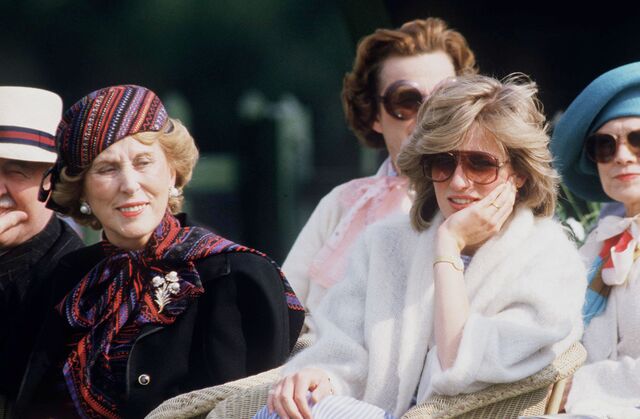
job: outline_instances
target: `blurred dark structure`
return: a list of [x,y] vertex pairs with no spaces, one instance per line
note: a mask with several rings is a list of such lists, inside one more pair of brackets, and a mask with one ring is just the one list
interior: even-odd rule
[[371,174],[382,155],[362,151],[344,123],[340,98],[342,76],[350,69],[357,40],[379,27],[396,27],[408,20],[438,15],[467,37],[483,73],[501,77],[513,72],[527,73],[540,85],[541,97],[550,118],[566,106],[589,81],[610,68],[640,59],[640,36],[636,29],[637,3],[609,2],[593,7],[547,0],[527,3],[449,0],[359,0],[325,1],[267,0],[240,2],[229,0],[111,0],[0,0],[0,84],[43,87],[60,93],[67,107],[87,92],[109,85],[124,83],[142,84],[158,92],[171,112],[186,123],[204,154],[188,193],[189,210],[198,220],[230,238],[266,251],[281,263],[296,234],[320,198],[336,185],[354,177]]
[[[481,72],[500,78],[514,72],[521,72],[531,76],[539,85],[542,99],[549,117],[565,108],[588,83],[603,72],[623,64],[640,60],[640,35],[636,23],[640,6],[639,2],[612,1],[589,4],[580,2],[540,0],[529,2],[442,0],[347,0],[350,5],[345,11],[372,8],[375,2],[387,12],[386,19],[379,19],[382,27],[388,20],[393,28],[409,20],[430,16],[442,17],[452,27],[464,34],[475,53]],[[358,13],[349,14],[350,20],[358,20]],[[369,32],[361,32],[354,37],[358,38]],[[377,27],[373,24],[366,27]]]

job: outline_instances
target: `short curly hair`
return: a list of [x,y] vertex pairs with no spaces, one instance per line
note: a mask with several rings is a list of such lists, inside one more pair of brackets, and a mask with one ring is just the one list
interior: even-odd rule
[[[156,132],[141,132],[131,135],[135,139],[144,144],[149,144],[158,141],[171,167],[176,173],[175,187],[181,191],[191,179],[193,171],[199,157],[199,153],[193,137],[179,120],[169,118],[163,128]],[[80,224],[89,226],[97,230],[103,227],[100,222],[93,214],[86,215],[80,212],[80,201],[83,194],[85,176],[89,167],[85,167],[78,175],[73,176],[68,174],[65,166],[60,173],[60,178],[53,189],[51,198],[57,205],[61,207],[60,212],[71,217]],[[181,210],[184,199],[182,193],[178,196],[169,198],[168,207],[172,214],[176,214]]]
[[463,35],[457,31],[449,28],[445,22],[438,18],[428,18],[409,21],[396,30],[380,29],[362,39],[359,43],[352,71],[346,74],[343,81],[342,102],[347,122],[351,129],[362,144],[374,148],[384,148],[385,142],[382,134],[374,131],[372,127],[378,113],[378,100],[379,76],[385,59],[396,56],[410,56],[439,51],[445,52],[452,59],[456,75],[477,73],[475,57]]
[[537,86],[528,77],[521,74],[513,74],[501,81],[485,76],[476,75],[459,77],[454,81],[442,84],[427,99],[418,113],[416,127],[397,160],[399,170],[408,177],[412,188],[415,192],[415,199],[411,211],[411,223],[417,231],[427,229],[438,208],[433,183],[424,176],[422,163],[424,155],[450,151],[459,149],[473,129],[479,129],[495,140],[497,144],[507,155],[514,172],[524,177],[525,182],[518,192],[517,204],[531,208],[535,216],[551,216],[555,209],[559,176],[552,166],[552,156],[548,148],[549,142],[548,128],[541,104],[537,97]]

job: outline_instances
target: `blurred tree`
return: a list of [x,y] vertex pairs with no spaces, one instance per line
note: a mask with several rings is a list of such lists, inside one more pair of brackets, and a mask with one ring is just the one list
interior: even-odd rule
[[[224,153],[224,159],[211,158],[210,162],[228,162],[232,159],[242,160],[249,148],[265,140],[264,133],[254,132],[255,138],[243,138],[244,131],[238,111],[238,99],[249,90],[260,91],[268,100],[277,101],[286,94],[292,95],[311,113],[314,165],[319,167],[320,180],[302,186],[309,204],[300,206],[300,219],[305,218],[317,199],[332,186],[357,175],[358,145],[345,126],[340,101],[341,80],[352,59],[352,45],[338,6],[332,2],[283,0],[238,2],[229,0],[143,0],[137,1],[25,0],[0,2],[0,79],[2,84],[28,85],[56,91],[64,98],[65,108],[90,91],[112,84],[129,83],[144,85],[154,90],[165,100],[170,112],[185,120],[203,153]],[[236,220],[223,220],[213,214],[202,221],[240,241],[251,238],[251,232],[241,228],[251,222],[269,223],[258,210],[253,215],[256,221],[239,219],[241,211],[235,211]],[[237,191],[229,191],[215,182],[211,196],[198,195],[199,214],[207,214],[202,209],[207,200],[222,200],[211,207],[217,214],[225,206],[238,209]],[[233,163],[218,163],[231,167],[240,167]]]

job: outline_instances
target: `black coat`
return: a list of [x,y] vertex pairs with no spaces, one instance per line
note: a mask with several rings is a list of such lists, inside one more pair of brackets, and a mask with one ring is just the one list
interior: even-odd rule
[[[133,418],[142,417],[166,399],[195,389],[220,384],[270,369],[282,364],[288,356],[302,325],[304,312],[288,310],[282,281],[276,268],[266,258],[250,253],[214,254],[195,263],[205,290],[172,324],[167,326],[148,324],[143,327],[131,350],[128,363],[124,415]],[[18,416],[30,403],[46,371],[55,362],[66,357],[65,345],[69,340],[69,327],[57,313],[52,313],[38,340],[38,345],[31,357],[28,371],[24,378],[16,405]],[[55,273],[56,284],[53,301],[60,301],[79,279],[105,257],[99,244],[75,252],[62,259]],[[146,385],[142,375],[150,377]]]
[[38,332],[42,326],[47,308],[51,289],[50,276],[62,256],[84,246],[83,242],[66,222],[52,216],[45,228],[30,240],[7,251],[0,256],[0,394],[5,394],[11,399],[15,398]]

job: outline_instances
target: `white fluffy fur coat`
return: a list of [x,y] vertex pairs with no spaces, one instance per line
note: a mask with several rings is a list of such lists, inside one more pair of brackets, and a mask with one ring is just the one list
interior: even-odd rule
[[307,367],[318,367],[329,373],[338,394],[351,396],[376,405],[399,416],[407,410],[417,389],[419,403],[434,392],[449,395],[476,391],[492,383],[512,382],[533,374],[547,365],[582,335],[581,309],[586,285],[585,271],[577,251],[556,221],[534,217],[529,209],[519,209],[501,232],[483,245],[475,254],[465,273],[471,313],[466,324],[455,364],[445,372],[440,369],[434,338],[432,265],[434,258],[434,237],[443,217],[437,215],[429,229],[419,234],[412,229],[407,216],[395,217],[369,227],[354,249],[346,278],[331,289],[316,312],[315,318],[318,328],[318,341],[285,365],[285,374]]

